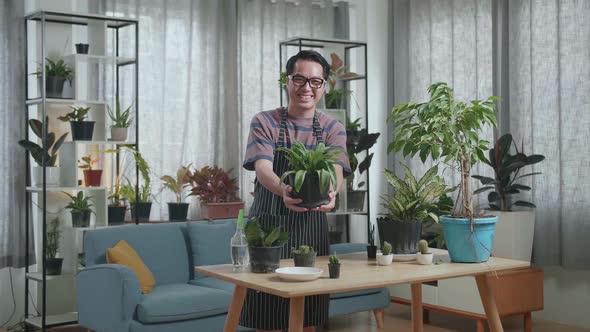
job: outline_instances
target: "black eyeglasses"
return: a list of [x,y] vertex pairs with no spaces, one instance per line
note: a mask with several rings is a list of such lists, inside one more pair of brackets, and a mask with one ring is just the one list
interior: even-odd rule
[[309,82],[309,84],[310,88],[315,89],[321,88],[325,83],[325,80],[320,78],[309,78],[309,79],[303,76],[297,75],[293,76],[288,76],[289,78],[295,86],[303,86],[307,83]]

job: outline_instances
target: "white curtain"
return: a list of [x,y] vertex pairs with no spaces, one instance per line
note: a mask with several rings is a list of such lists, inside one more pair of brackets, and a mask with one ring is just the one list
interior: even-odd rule
[[508,10],[508,38],[500,46],[508,48],[509,119],[507,128],[519,142],[523,142],[526,153],[536,153],[546,155],[546,160],[534,166],[534,171],[544,173],[532,179],[532,199],[537,206],[534,248],[534,263],[546,265],[560,265],[571,268],[590,268],[590,257],[583,252],[590,235],[590,179],[589,175],[590,161],[590,76],[590,2],[581,0],[560,0],[556,1],[534,0],[510,0]]
[[[24,105],[25,91],[24,52],[25,48],[23,15],[24,6],[22,1],[0,1],[0,78],[0,112],[1,116],[0,127],[0,166],[1,170],[0,185],[1,189],[0,194],[0,268],[9,267],[25,267],[25,172],[25,151],[16,143],[25,136],[25,109]],[[31,239],[30,254],[30,264],[34,263],[34,252]],[[32,235],[32,223],[30,229]]]
[[[411,101],[421,102],[429,98],[427,89],[431,83],[442,81],[446,82],[455,90],[455,97],[459,100],[485,99],[493,94],[492,64],[492,0],[396,0],[391,3],[392,30],[391,49],[393,56],[390,73],[393,73],[390,100],[390,106]],[[417,158],[403,160],[402,154],[395,155],[391,153],[389,162],[390,168],[400,172],[399,162],[406,163],[419,177],[434,164],[429,160],[424,164]],[[494,172],[484,165],[478,165],[473,168],[473,174],[492,176]],[[446,169],[444,174],[449,185],[458,185],[459,177]],[[487,199],[483,196],[476,196],[474,202],[477,209],[486,208]],[[482,134],[483,138],[492,141],[493,129],[488,127]],[[441,164],[438,169],[449,168]],[[391,132],[388,137],[393,137]]]

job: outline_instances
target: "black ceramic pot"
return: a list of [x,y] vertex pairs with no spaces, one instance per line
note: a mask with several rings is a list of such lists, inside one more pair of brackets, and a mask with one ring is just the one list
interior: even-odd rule
[[169,216],[169,220],[172,221],[186,221],[187,219],[188,210],[189,206],[189,203],[168,203]]
[[[141,221],[149,221],[151,210],[152,202],[138,202],[134,203],[131,203],[131,215],[133,220],[139,219],[137,220]],[[136,215],[137,213],[137,217],[136,219]]]
[[347,210],[350,211],[363,211],[364,207],[366,192],[367,191],[361,190],[356,190],[354,191],[347,191]]
[[81,54],[88,54],[89,48],[89,44],[79,43],[77,44],[75,44],[76,49],[76,53]]
[[372,245],[368,245],[367,248],[367,255],[369,259],[376,259],[377,247],[378,246]]
[[250,260],[251,272],[256,273],[270,273],[274,272],[278,268],[279,268],[282,246],[277,246],[273,247],[248,247]]
[[63,258],[47,258],[46,261],[46,271],[47,275],[60,275],[62,270]]
[[422,226],[422,222],[419,221],[405,222],[396,221],[385,218],[378,218],[377,221],[381,248],[384,241],[389,242],[392,246],[394,254],[415,254],[418,250],[417,244],[421,238]]
[[[301,187],[299,192],[297,192],[293,189],[291,197],[303,199],[301,203],[297,204],[297,206],[308,208],[315,208],[329,203],[330,199],[328,194],[329,188],[327,188],[324,192],[320,192],[319,179],[317,173],[308,172],[305,177],[304,181]],[[287,177],[288,184],[292,187],[295,188],[294,184],[295,182],[293,174]]]
[[340,274],[340,263],[336,263],[338,264],[328,264],[329,270],[329,278],[334,279],[335,279],[339,278]]
[[64,84],[66,80],[67,79],[63,77],[51,76],[47,76],[45,82],[46,80],[46,98],[63,98],[62,96]]
[[90,223],[90,216],[91,212],[92,211],[89,210],[85,211],[79,211],[81,212],[75,211],[71,211],[72,221],[72,227],[88,227]]
[[317,254],[318,253],[314,252],[313,253],[305,254],[299,254],[293,253],[294,262],[294,266],[301,267],[314,267],[315,265],[315,259]]
[[72,134],[72,139],[75,141],[90,141],[92,140],[95,121],[70,121],[71,130]]
[[124,223],[124,221],[126,210],[126,206],[109,205],[108,208],[108,225],[120,225]]

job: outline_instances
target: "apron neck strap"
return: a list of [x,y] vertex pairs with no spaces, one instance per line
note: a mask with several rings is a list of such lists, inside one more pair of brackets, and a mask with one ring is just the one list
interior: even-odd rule
[[[279,135],[278,146],[282,147],[286,146],[285,134],[287,126],[288,113],[288,109],[284,108],[281,118]],[[323,131],[320,125],[317,112],[318,111],[314,112],[313,125],[314,136],[316,137],[316,144],[323,143],[322,135]]]

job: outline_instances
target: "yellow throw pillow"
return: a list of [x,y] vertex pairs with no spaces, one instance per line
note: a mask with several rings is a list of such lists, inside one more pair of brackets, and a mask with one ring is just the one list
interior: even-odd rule
[[147,294],[151,292],[155,285],[155,279],[152,273],[132,247],[125,241],[121,240],[112,248],[107,248],[106,257],[107,255],[107,262],[111,264],[120,264],[129,267],[136,275],[140,284],[142,293]]

